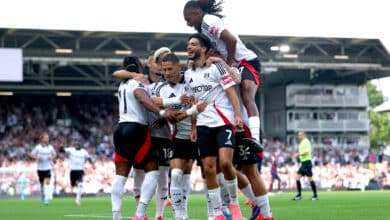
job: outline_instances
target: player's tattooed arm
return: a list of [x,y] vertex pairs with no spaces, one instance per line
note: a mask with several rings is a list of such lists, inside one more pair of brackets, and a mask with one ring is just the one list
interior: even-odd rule
[[143,83],[147,82],[147,76],[144,74],[140,73],[132,72],[125,70],[117,70],[112,74],[113,78],[121,80],[130,79],[135,79],[135,80]]

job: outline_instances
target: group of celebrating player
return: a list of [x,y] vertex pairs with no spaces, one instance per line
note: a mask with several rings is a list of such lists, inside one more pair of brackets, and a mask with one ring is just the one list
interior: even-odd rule
[[[229,32],[222,23],[221,2],[198,0],[191,0],[186,3],[183,12],[187,25],[194,27],[199,32],[188,37],[187,51],[188,55],[187,70],[183,73],[179,58],[167,47],[158,48],[148,62],[149,78],[144,74],[144,66],[136,56],[125,57],[122,69],[114,72],[112,76],[121,81],[118,91],[119,109],[119,123],[113,135],[115,150],[114,158],[116,174],[112,186],[111,200],[114,220],[121,220],[121,209],[125,183],[132,168],[134,173],[134,194],[137,204],[133,220],[146,220],[146,209],[152,197],[156,193],[156,219],[162,219],[169,188],[175,220],[188,219],[188,199],[191,188],[190,183],[190,174],[193,163],[197,160],[202,169],[202,174],[205,180],[208,219],[222,220],[226,219],[239,220],[243,219],[238,200],[238,189],[251,200],[256,210],[250,219],[273,219],[265,185],[257,169],[258,153],[262,151],[259,113],[255,101],[255,95],[260,85],[260,63],[255,53],[248,49],[237,36]],[[38,161],[38,172],[42,194],[42,200],[46,205],[50,196],[49,189],[50,171],[56,152],[49,142],[48,133],[43,133],[40,138],[40,142],[29,155]],[[77,186],[76,204],[80,204],[84,160],[88,159],[88,153],[78,145],[75,148],[60,149],[69,153],[72,166],[71,175],[72,186]],[[168,185],[168,174],[170,170],[170,185]]]
[[170,194],[175,220],[188,219],[187,203],[190,191],[190,173],[194,161],[198,159],[205,181],[208,210],[208,219],[224,219],[243,220],[238,200],[238,188],[261,210],[254,215],[250,219],[273,219],[265,185],[257,169],[257,153],[262,150],[260,135],[260,119],[255,100],[255,95],[260,85],[259,75],[260,63],[255,53],[245,47],[239,38],[228,31],[224,26],[221,19],[221,1],[187,1],[183,11],[184,17],[188,25],[193,27],[199,32],[189,37],[187,48],[188,56],[187,69],[183,75],[180,60],[169,48],[163,47],[157,50],[148,62],[149,78],[145,78],[143,65],[136,56],[126,57],[123,62],[123,69],[114,72],[113,76],[121,81],[118,91],[119,109],[119,124],[114,133],[115,154],[114,158],[116,173],[112,187],[112,208],[114,220],[121,220],[121,209],[125,183],[132,167],[134,171],[134,190],[137,206],[133,220],[146,219],[146,209],[152,197],[156,192],[156,219],[163,219],[164,204],[168,196],[168,173],[170,169]]

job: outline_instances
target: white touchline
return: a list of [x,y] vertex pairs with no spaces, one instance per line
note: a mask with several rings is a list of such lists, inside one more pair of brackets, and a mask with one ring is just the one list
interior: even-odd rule
[[[68,217],[70,218],[74,217],[81,218],[102,218],[111,219],[112,217],[112,215],[101,215],[85,214],[66,214],[68,215],[64,215],[64,217]],[[125,218],[129,218],[131,217],[127,217]]]
[[[85,214],[66,214],[68,215],[64,215],[64,217],[71,218],[97,218],[106,219],[110,219],[113,217],[110,215],[101,215]],[[127,219],[131,218],[131,216],[122,216],[123,219]],[[173,220],[175,219],[163,218],[166,220]],[[200,219],[188,219],[191,220],[202,220]]]

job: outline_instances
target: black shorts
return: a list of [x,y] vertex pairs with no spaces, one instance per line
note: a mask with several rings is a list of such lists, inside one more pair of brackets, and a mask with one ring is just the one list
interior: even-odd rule
[[238,68],[241,73],[241,80],[250,80],[255,82],[258,87],[260,87],[260,74],[261,66],[260,62],[258,58],[253,59],[248,61],[242,61],[238,67]]
[[39,170],[37,171],[38,175],[40,184],[41,183],[43,183],[45,178],[51,178],[51,170]]
[[73,186],[73,187],[77,185],[77,183],[81,182],[83,181],[84,171],[82,170],[71,170],[70,174],[71,186]]
[[242,144],[242,139],[244,138],[248,138],[248,134],[247,136],[244,132],[238,132],[237,131],[236,136],[237,147],[236,147],[234,152],[233,163],[237,165],[242,165],[257,164],[259,159],[257,153],[253,147],[246,146]]
[[154,137],[152,137],[151,140],[151,145],[155,152],[157,152],[159,164],[161,166],[169,166],[169,161],[172,155],[170,140],[166,138]]
[[172,159],[185,159],[183,160],[197,159],[198,157],[198,148],[196,143],[194,142],[192,142],[188,139],[182,139],[174,138],[172,142],[172,152],[173,152],[171,160]]
[[140,165],[147,163],[145,162],[157,161],[157,152],[151,148],[151,137],[147,125],[143,125],[138,123],[128,122],[119,123],[114,133],[115,156],[114,161],[117,162],[128,162],[135,166],[135,164]]
[[298,171],[298,175],[299,174],[302,176],[312,177],[313,176],[312,169],[312,164],[311,160],[306,161],[302,162],[300,167]]
[[199,150],[199,154],[200,158],[204,158],[210,156],[217,157],[219,148],[226,147],[235,148],[235,136],[231,125],[224,125],[219,127],[215,127],[197,126],[197,145]]

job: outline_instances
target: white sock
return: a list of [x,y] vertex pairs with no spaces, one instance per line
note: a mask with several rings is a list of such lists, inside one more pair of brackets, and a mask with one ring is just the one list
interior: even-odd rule
[[214,213],[213,208],[211,202],[211,201],[207,188],[206,180],[204,178],[203,180],[204,188],[206,197],[206,201],[208,212],[208,217],[214,217]]
[[184,206],[186,214],[186,218],[188,214],[188,206],[189,196],[191,192],[191,174],[184,174],[183,179],[184,199]]
[[119,211],[113,211],[113,220],[122,220],[121,216],[121,212]]
[[76,200],[79,201],[80,201],[83,188],[83,184],[81,182],[77,184],[77,189]]
[[235,179],[231,180],[225,180],[227,188],[229,192],[230,196],[230,203],[233,204],[238,204],[238,191],[237,176]]
[[145,177],[145,173],[144,170],[140,169],[135,169],[133,170],[134,174],[134,178],[133,176],[134,182],[133,191],[135,200],[137,205],[139,203],[140,195],[141,186],[143,182]]
[[174,210],[176,218],[180,218],[184,217],[185,212],[184,203],[183,197],[184,199],[183,172],[182,170],[177,168],[173,168],[171,171],[171,185],[170,189],[171,195],[172,206]]
[[215,216],[221,215],[223,214],[222,209],[222,203],[220,195],[220,189],[219,187],[214,189],[208,190],[208,192]]
[[269,200],[267,195],[262,195],[264,196],[259,196],[254,199],[253,202],[260,208],[261,212],[265,219],[266,218],[271,217],[271,213],[270,209]]
[[50,185],[49,184],[45,184],[43,189],[44,193],[44,198],[45,200],[49,200],[50,198]]
[[168,177],[169,167],[167,166],[159,166],[160,175],[159,176],[156,194],[156,218],[160,216],[163,216],[164,209],[165,207],[165,203],[168,197]]
[[113,220],[121,220],[121,211],[122,199],[124,192],[124,186],[126,182],[127,178],[123,176],[117,175],[116,175],[112,186],[111,195],[111,199],[113,216]]
[[221,193],[221,197],[222,203],[224,208],[229,208],[230,202],[230,196],[223,173],[221,172],[217,174],[217,180],[219,184]]
[[258,116],[250,116],[248,120],[249,127],[252,137],[259,141],[260,141],[260,117]]
[[254,201],[255,197],[255,196],[252,189],[251,184],[248,184],[247,186],[241,189],[240,189],[243,194],[252,201]]
[[142,220],[145,215],[147,206],[155,193],[156,192],[157,182],[156,180],[159,178],[159,172],[158,170],[155,170],[145,173],[145,177],[141,187],[141,195],[138,206],[137,207],[136,213],[137,217],[141,218]]
[[49,199],[52,200],[53,199],[54,189],[54,185],[50,184],[49,187],[49,191],[48,196],[49,194]]

